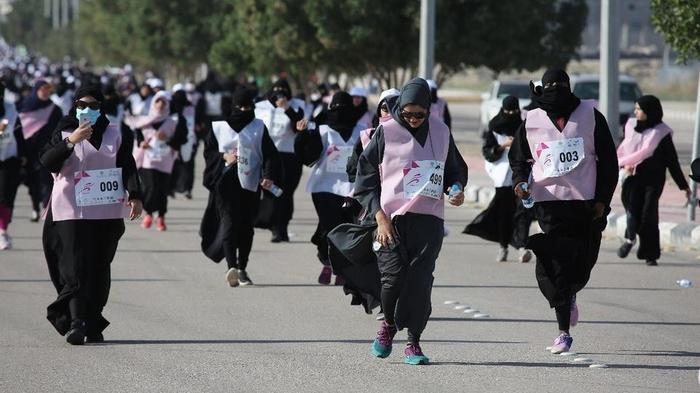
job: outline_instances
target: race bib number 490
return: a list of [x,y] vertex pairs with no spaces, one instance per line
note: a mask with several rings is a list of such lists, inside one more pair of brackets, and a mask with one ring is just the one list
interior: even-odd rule
[[538,163],[541,165],[543,172],[546,177],[559,177],[567,174],[575,169],[585,158],[584,141],[582,137],[537,143],[535,149]]
[[125,200],[125,194],[123,186],[122,173],[122,168],[113,168],[111,169],[95,170],[76,172],[74,176],[76,202],[77,206],[91,206],[123,203]]
[[403,180],[404,190],[404,199],[412,199],[418,195],[435,199],[441,199],[443,194],[444,162],[433,160],[422,160],[420,161],[411,161],[409,167],[404,170],[404,176]]

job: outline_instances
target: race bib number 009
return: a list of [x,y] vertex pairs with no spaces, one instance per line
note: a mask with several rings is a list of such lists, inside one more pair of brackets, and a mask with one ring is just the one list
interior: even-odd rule
[[416,196],[422,196],[434,199],[441,199],[443,194],[444,162],[433,160],[422,160],[420,161],[410,161],[410,168],[404,169],[404,176],[403,180],[404,190],[404,199],[412,199]]
[[543,172],[546,177],[559,177],[567,174],[575,169],[585,158],[584,141],[582,137],[553,141],[543,142],[536,145],[536,150],[537,160],[541,165]]
[[123,186],[122,173],[122,168],[111,168],[113,169],[95,170],[76,172],[74,176],[75,188],[76,204],[81,207],[122,203],[125,201],[125,194]]

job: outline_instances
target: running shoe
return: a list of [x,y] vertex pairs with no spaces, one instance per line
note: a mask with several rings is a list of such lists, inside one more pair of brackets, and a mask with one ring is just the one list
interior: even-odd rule
[[88,333],[86,336],[85,342],[88,343],[103,343],[104,341],[104,337],[102,333]]
[[66,340],[69,344],[74,345],[83,345],[85,340],[85,323],[81,320],[73,320],[71,324],[71,328],[66,335]]
[[193,197],[191,191],[186,191],[184,194],[185,198],[189,200],[191,200]]
[[335,285],[337,286],[341,286],[345,284],[346,281],[343,276],[337,275],[335,277]]
[[497,262],[505,262],[507,261],[508,253],[508,248],[506,247],[501,247],[497,255]]
[[404,361],[405,364],[416,365],[425,365],[429,364],[429,360],[423,353],[419,345],[414,343],[408,343],[404,351],[405,356]]
[[519,261],[522,263],[526,263],[530,262],[532,258],[532,254],[531,250],[523,248],[521,248],[520,251]]
[[153,220],[153,219],[152,215],[148,214],[146,214],[143,219],[142,224],[141,223],[142,228],[147,229],[151,227]]
[[561,333],[554,341],[553,345],[550,351],[553,354],[558,354],[569,351],[571,347],[573,342],[573,338],[569,335],[565,333]]
[[245,270],[238,269],[237,271],[238,275],[238,283],[242,286],[254,285],[252,281]]
[[166,231],[167,227],[166,226],[165,221],[163,216],[159,216],[156,221],[156,227],[158,231]]
[[331,281],[332,273],[332,269],[329,265],[324,265],[318,279],[319,284],[325,285],[329,285]]
[[237,269],[233,268],[230,268],[227,272],[225,276],[228,283],[230,287],[237,287],[239,284],[239,278]]
[[0,250],[8,250],[12,248],[12,242],[10,237],[8,234],[4,233],[5,234],[0,234]]
[[575,294],[572,298],[571,302],[570,313],[570,326],[573,327],[577,325],[578,324],[579,316],[579,312],[576,301],[576,296]]
[[30,221],[33,222],[38,222],[40,217],[39,211],[37,210],[33,210],[30,215]]
[[625,240],[618,250],[617,253],[618,257],[623,259],[627,257],[631,250],[634,244],[634,241],[630,241],[629,239],[625,239]]
[[393,338],[397,332],[397,328],[386,323],[384,320],[381,325],[380,330],[377,332],[377,336],[372,345],[372,349],[371,350],[373,355],[380,358],[384,358],[388,357],[391,353],[392,349]]
[[380,321],[384,321],[385,320],[385,316],[383,312],[380,311],[376,316],[376,320]]
[[658,266],[658,264],[656,260],[650,259],[651,260],[646,260],[646,265],[649,266]]

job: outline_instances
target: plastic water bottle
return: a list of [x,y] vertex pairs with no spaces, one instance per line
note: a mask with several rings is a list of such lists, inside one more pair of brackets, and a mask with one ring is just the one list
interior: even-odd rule
[[455,183],[456,184],[453,184],[448,194],[449,197],[452,197],[461,191],[463,191],[462,190],[459,184]]
[[272,184],[267,190],[272,193],[275,197],[279,197],[283,194],[283,190],[281,188],[274,184]]
[[690,280],[686,279],[681,279],[676,281],[677,285],[682,288],[688,288],[692,287],[692,283]]
[[[533,197],[531,193],[527,198],[523,199],[522,198],[522,203],[525,208],[529,209],[533,207],[535,202]],[[521,190],[527,192],[529,188],[528,184],[523,182],[520,186]]]

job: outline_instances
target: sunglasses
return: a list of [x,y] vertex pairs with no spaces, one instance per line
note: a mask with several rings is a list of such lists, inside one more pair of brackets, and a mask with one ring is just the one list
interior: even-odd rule
[[384,104],[380,106],[380,110],[385,112],[389,112],[389,108],[388,107],[386,104]]
[[86,108],[89,108],[93,110],[99,110],[101,105],[99,101],[89,102],[90,103],[80,100],[79,100],[75,102],[76,108],[82,110]]
[[402,110],[401,115],[404,119],[408,120],[412,118],[414,119],[421,120],[425,119],[427,115],[425,112],[411,112],[403,111]]

